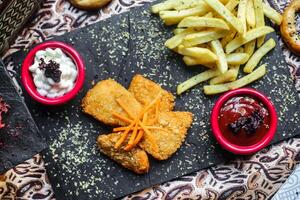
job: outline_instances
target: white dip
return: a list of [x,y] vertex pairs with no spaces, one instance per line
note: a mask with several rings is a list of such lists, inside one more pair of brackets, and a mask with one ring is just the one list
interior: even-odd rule
[[[28,68],[32,72],[33,80],[39,94],[50,98],[54,98],[62,96],[73,89],[78,73],[77,68],[73,62],[70,57],[69,57],[59,48],[54,49],[46,48],[45,50],[41,50],[36,52],[33,65]],[[54,61],[55,63],[59,64],[59,68],[57,69],[61,72],[55,74],[61,78],[56,79],[46,75],[50,73],[45,74],[47,66],[50,60]],[[43,59],[46,65],[46,68],[40,68]]]

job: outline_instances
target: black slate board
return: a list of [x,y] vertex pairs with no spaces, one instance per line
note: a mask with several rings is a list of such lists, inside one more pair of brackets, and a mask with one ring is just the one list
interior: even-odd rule
[[[3,119],[4,124],[5,122],[5,127],[0,130],[0,174],[30,158],[38,153],[43,150],[46,146],[45,141],[40,134],[23,100],[19,95],[12,81],[4,68],[2,61],[0,61],[0,95],[3,99],[10,107],[8,113],[4,114]],[[36,144],[33,147],[32,144]]]
[[[183,63],[180,56],[164,47],[164,41],[172,35],[171,28],[166,28],[158,17],[150,14],[148,6],[144,6],[95,24],[53,39],[71,44],[82,56],[85,62],[87,75],[84,87],[76,99],[61,107],[42,107],[25,95],[26,101],[39,127],[47,138],[50,148],[44,152],[49,176],[59,199],[107,199],[116,198],[181,176],[234,158],[233,155],[221,149],[211,134],[209,119],[211,109],[218,96],[205,96],[202,91],[203,84],[177,98],[175,110],[190,111],[195,114],[193,127],[189,131],[188,136],[184,144],[176,154],[166,161],[159,162],[151,159],[151,168],[149,173],[145,175],[136,175],[124,169],[106,157],[100,154],[96,146],[95,140],[98,135],[109,132],[110,128],[103,125],[80,111],[80,101],[94,82],[111,77],[127,87],[134,74],[139,73],[159,83],[165,88],[175,93],[178,84],[201,71],[201,69],[188,69]],[[280,119],[277,133],[272,144],[300,134],[299,119],[299,101],[288,67],[285,62],[282,51],[278,45],[264,60],[268,65],[268,75],[250,86],[259,89],[269,96],[275,104]],[[25,53],[20,53],[13,58],[20,68]],[[278,40],[276,33],[270,36]]]

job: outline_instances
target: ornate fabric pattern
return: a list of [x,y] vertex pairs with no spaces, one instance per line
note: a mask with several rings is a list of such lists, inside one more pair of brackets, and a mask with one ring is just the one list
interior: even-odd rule
[[0,12],[0,31],[1,29],[0,36],[0,54],[5,49],[8,47],[8,43],[13,39],[17,31],[21,29],[23,25],[32,14],[33,11],[37,8],[39,4],[36,0],[22,1],[24,0],[13,0],[5,7],[3,13],[2,11],[2,15]]
[[[265,199],[269,199],[279,188],[291,173],[300,159],[300,138],[294,138],[289,140],[265,149],[255,155],[247,157],[240,157],[229,163],[222,164],[187,176],[182,177],[174,181],[155,186],[135,194],[130,195],[123,199],[204,199]],[[77,10],[66,1],[62,0],[45,0],[40,10],[34,19],[20,35],[7,53],[6,57],[13,52],[49,38],[56,35],[60,35],[73,30],[96,22],[117,13],[123,12],[132,7],[142,5],[146,0],[114,0],[109,6],[98,12],[92,13]],[[0,177],[0,199],[54,199],[54,195],[46,176],[42,160],[38,154],[35,157],[9,171],[5,175],[6,181],[2,183]],[[298,91],[300,91],[300,70],[299,66],[300,62],[299,58],[286,49],[282,41],[280,44],[283,48],[287,63],[288,63]],[[282,10],[287,5],[289,1],[283,0],[269,0],[269,2],[276,10]],[[13,72],[13,65],[9,65],[11,72]]]

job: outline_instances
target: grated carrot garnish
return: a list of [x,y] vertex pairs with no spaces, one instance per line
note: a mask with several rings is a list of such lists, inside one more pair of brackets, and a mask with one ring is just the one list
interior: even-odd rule
[[128,115],[130,118],[135,119],[136,118],[127,106],[128,105],[124,105],[126,104],[120,99],[116,99],[117,102]]
[[[116,143],[114,147],[117,148],[125,141],[130,131],[131,132],[132,130],[132,133],[128,143],[124,149],[128,151],[129,150],[133,148],[141,139],[145,131],[151,138],[151,133],[145,124],[143,124],[147,122],[148,115],[147,111],[153,106],[156,104],[155,112],[156,110],[155,116],[158,116],[158,110],[160,98],[160,92],[157,97],[141,111],[137,117],[135,117],[130,111],[130,110],[124,102],[120,99],[116,99],[117,102],[128,115],[128,116],[134,120],[132,120],[117,113],[113,113],[113,116],[127,123],[130,123],[129,126],[116,128],[112,130],[114,131],[118,131],[122,130],[124,131],[121,137]],[[140,119],[142,116],[142,122]]]
[[135,146],[139,143],[142,138],[144,134],[144,131],[142,130],[141,129],[138,133],[138,134],[133,144],[133,146]]
[[132,128],[136,123],[136,120],[134,120],[123,133],[121,138],[117,141],[114,147],[116,148],[120,148],[118,147],[125,141],[128,134]]
[[131,123],[134,121],[132,120],[117,113],[112,113],[113,117],[118,118],[120,120],[130,124]]
[[133,133],[132,133],[128,143],[130,145],[132,145],[137,135],[138,127],[138,123],[136,123],[134,128]]

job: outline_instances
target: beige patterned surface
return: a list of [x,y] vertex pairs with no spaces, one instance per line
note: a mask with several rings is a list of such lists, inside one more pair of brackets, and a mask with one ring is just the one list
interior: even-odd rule
[[[267,199],[275,193],[295,167],[296,163],[300,161],[300,139],[294,138],[264,150],[252,156],[238,158],[230,163],[219,165],[206,170],[202,170],[198,172],[161,185],[155,186],[133,195],[127,196],[126,199],[194,199]],[[6,54],[6,58],[11,53],[23,48],[44,40],[50,38],[55,35],[61,35],[65,33],[98,21],[117,13],[123,12],[132,7],[142,5],[144,1],[114,0],[109,6],[98,12],[88,13],[84,11],[80,11],[71,6],[67,1],[61,0],[48,0],[43,2],[43,6],[36,16],[20,34],[15,43]],[[5,183],[0,181],[0,199],[54,199],[54,195],[45,173],[44,165],[40,156],[36,155],[35,157],[9,171],[5,175],[6,179]],[[300,88],[300,79],[299,58],[295,56],[283,47],[285,56],[291,70],[292,75],[295,80],[298,92]],[[286,0],[270,1],[272,7],[283,9],[287,4]],[[13,73],[13,65],[10,65],[9,70]]]

